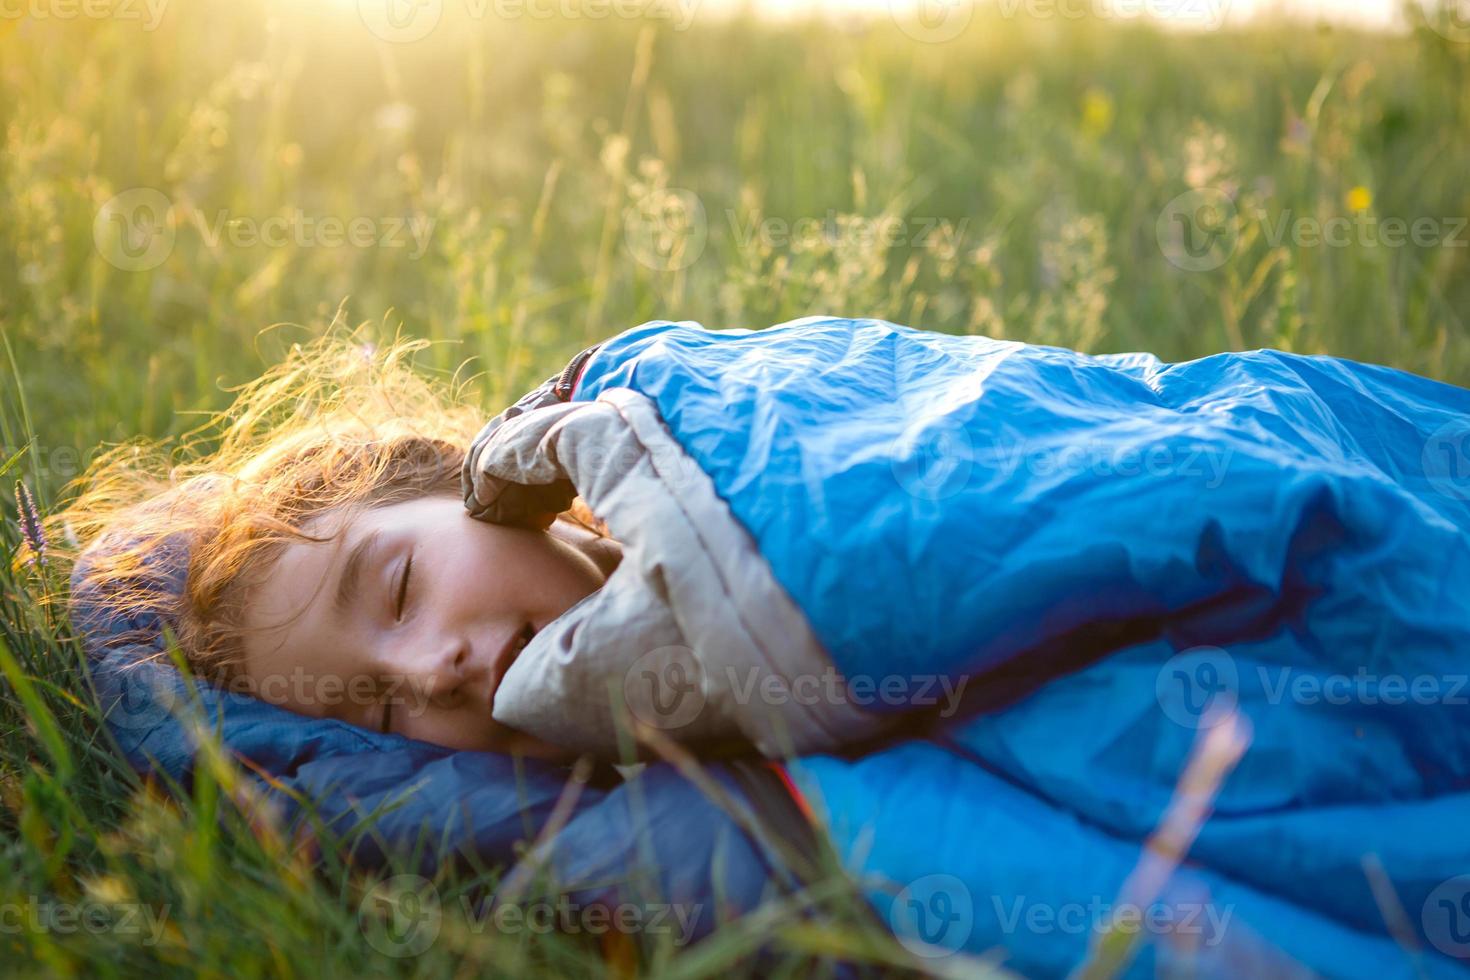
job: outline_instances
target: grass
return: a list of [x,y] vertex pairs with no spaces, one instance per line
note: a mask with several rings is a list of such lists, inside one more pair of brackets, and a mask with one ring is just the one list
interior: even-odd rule
[[[650,318],[693,319],[712,327],[755,327],[823,311],[1105,351],[1147,349],[1173,360],[1262,345],[1373,361],[1470,384],[1470,189],[1470,47],[1424,25],[1392,38],[1274,23],[1230,33],[1164,33],[1136,24],[1009,17],[985,9],[952,41],[925,44],[889,20],[773,25],[696,8],[687,26],[672,18],[475,18],[452,2],[435,31],[415,43],[385,43],[366,29],[353,4],[294,0],[203,0],[167,7],[156,27],[119,17],[0,19],[0,470],[4,550],[18,541],[8,489],[21,478],[51,510],[102,444],[136,436],[175,437],[298,341],[341,319],[443,340],[425,353],[424,366],[448,372],[470,362],[489,414],[590,343]],[[153,910],[158,931],[26,929],[0,932],[6,971],[101,975],[159,970],[238,976],[393,972],[425,976],[583,972],[605,962],[584,940],[500,935],[451,916],[442,939],[417,959],[385,960],[368,942],[356,911],[371,883],[335,865],[313,871],[289,845],[235,812],[239,775],[218,760],[182,802],[141,785],[110,750],[65,623],[34,601],[47,587],[33,570],[0,586],[0,904],[36,910],[50,902]],[[764,941],[783,952],[777,970],[805,974],[834,946],[866,950],[876,964],[906,962],[886,938],[854,929],[834,885],[824,926],[794,925],[790,908],[768,910],[679,955],[649,947],[624,970],[710,976],[751,971],[750,949]],[[494,880],[441,881],[445,901]]]

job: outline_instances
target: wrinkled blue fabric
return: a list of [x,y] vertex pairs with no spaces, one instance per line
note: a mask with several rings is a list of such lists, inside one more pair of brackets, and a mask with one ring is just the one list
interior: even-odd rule
[[[931,739],[853,761],[818,756],[797,766],[855,872],[902,887],[941,873],[957,879],[912,907],[956,910],[952,945],[976,952],[1002,945],[1021,970],[1052,976],[1082,961],[1091,932],[1006,927],[1011,902],[1064,910],[1112,899],[1164,811],[1197,737],[1234,705],[1251,724],[1252,741],[1190,854],[1193,892],[1235,915],[1193,966],[1227,975],[1273,948],[1329,976],[1455,974],[1441,926],[1470,931],[1470,898],[1446,913],[1440,885],[1470,869],[1470,688],[1470,392],[1383,367],[1270,351],[1225,354],[1174,365],[1145,354],[1090,356],[1055,348],[922,332],[881,321],[809,318],[756,332],[656,321],[607,342],[587,364],[575,398],[626,385],[652,397],[673,433],[715,484],[847,679],[865,677],[868,708],[896,712],[912,702],[870,693],[885,678],[912,695],[933,678],[970,681],[979,700],[1020,674],[1039,682],[983,713],[951,717]],[[1393,941],[1362,861],[1375,854],[1423,952],[1416,961]],[[1174,947],[1156,943],[1133,967],[1144,976]],[[893,889],[874,888],[875,907],[891,912]]]
[[924,332],[872,320],[809,319],[758,331],[704,331],[695,325],[654,322],[609,340],[588,364],[575,397],[590,400],[607,387],[630,386],[654,399],[669,427],[721,492],[845,673],[973,673],[1102,620],[1152,619],[1225,605],[1208,632],[1218,641],[1288,625],[1315,647],[1347,645],[1354,665],[1402,665],[1406,647],[1426,666],[1448,669],[1470,645],[1470,473],[1439,469],[1470,409],[1470,392],[1381,367],[1267,351],[1225,354],[1172,366],[1147,355],[1089,356],[1057,348]]

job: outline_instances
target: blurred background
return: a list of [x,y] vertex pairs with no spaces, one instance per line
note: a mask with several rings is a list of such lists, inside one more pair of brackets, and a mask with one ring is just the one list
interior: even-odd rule
[[1172,360],[1261,345],[1377,361],[1463,383],[1470,380],[1470,188],[1470,9],[1436,0],[811,0],[149,0],[0,0],[0,325],[15,383],[0,395],[0,447],[15,452],[26,413],[37,441],[23,467],[46,503],[105,440],[179,432],[283,351],[336,319],[438,340],[432,366],[479,376],[489,414],[587,344],[651,318],[694,319],[710,327],[756,327],[814,313],[880,317],[935,330],[982,333],[1099,351],[1146,349]]
[[[650,319],[696,320],[711,328],[758,328],[811,313],[878,317],[925,328],[1105,351],[1150,350],[1171,361],[1265,346],[1363,359],[1470,385],[1470,3],[1465,0],[755,0],[0,0],[0,544],[18,542],[10,490],[29,486],[46,512],[109,443],[184,435],[290,348],[338,324],[359,327],[364,346],[404,335],[435,340],[416,363],[471,383],[488,417],[589,344]],[[0,914],[0,973],[39,976],[179,973],[225,976],[661,974],[672,967],[671,951],[607,962],[596,947],[454,928],[424,956],[388,962],[360,921],[365,884],[244,818],[221,830],[241,782],[216,755],[182,804],[142,785],[107,745],[76,654],[53,611],[33,604],[37,574],[0,575]],[[771,937],[794,957],[783,975],[805,976],[833,950],[882,962],[886,931],[834,935],[767,913],[677,961],[678,976],[729,979]],[[56,911],[102,910],[105,929],[59,928]]]

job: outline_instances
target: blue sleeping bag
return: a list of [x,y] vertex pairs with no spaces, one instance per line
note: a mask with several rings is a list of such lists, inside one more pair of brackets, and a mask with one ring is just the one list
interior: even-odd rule
[[[676,738],[741,733],[766,755],[795,751],[786,768],[803,808],[867,890],[873,909],[919,957],[995,952],[1025,975],[1062,976],[1085,960],[1106,921],[1140,939],[1128,975],[1180,970],[1202,975],[1460,976],[1470,951],[1470,522],[1470,392],[1381,367],[1263,350],[1170,365],[1144,354],[1089,356],[1055,348],[922,332],[884,322],[814,317],[754,332],[657,321],[613,337],[486,427],[466,468],[466,505],[474,517],[508,518],[516,494],[581,492],[628,549],[607,587],[541,634],[506,674],[495,717],[555,740],[604,744],[608,666],[623,669],[624,711]],[[359,733],[221,698],[227,725],[329,804],[430,772],[423,808],[402,819],[491,854],[512,836],[503,804],[507,768],[496,759]],[[785,872],[756,833],[719,821],[679,776],[655,765],[645,774],[673,803],[634,819],[610,787],[578,804],[586,820],[655,821],[686,897],[735,871],[748,908]],[[1251,741],[1223,784],[1183,866],[1143,909],[1118,902],[1202,732],[1241,716]],[[164,721],[131,744],[139,753],[188,755],[179,730]],[[599,846],[571,826],[559,859],[570,868]],[[737,796],[778,800],[732,771],[714,769]]]

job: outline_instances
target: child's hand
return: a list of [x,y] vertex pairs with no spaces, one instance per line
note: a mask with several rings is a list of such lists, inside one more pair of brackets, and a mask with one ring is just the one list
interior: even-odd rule
[[472,517],[494,523],[546,530],[571,503],[578,492],[557,461],[553,429],[570,412],[585,405],[563,403],[553,398],[545,398],[545,385],[490,421],[477,435],[465,457],[462,472],[462,490],[466,507]]
[[586,403],[568,404],[583,369],[601,345],[595,345],[574,356],[562,372],[551,377],[495,417],[476,435],[462,465],[461,484],[465,504],[472,517],[489,522],[547,530],[572,503],[582,486],[577,475],[577,463],[583,463],[584,481],[589,470],[605,469],[606,459],[585,460],[601,442],[595,433],[606,421],[576,427],[591,438],[582,438],[580,454],[569,447],[578,443],[576,439],[561,440],[562,426],[573,413],[590,408]]
[[[676,498],[693,479],[709,482],[668,433],[653,405],[629,389],[614,389],[594,401],[565,402],[543,385],[488,423],[475,438],[464,460],[461,477],[465,506],[472,517],[492,523],[545,529],[580,495],[594,513],[607,524],[613,536],[623,541],[635,533],[647,510],[626,489],[645,479],[666,485]],[[629,399],[640,409],[629,414],[626,405]]]

